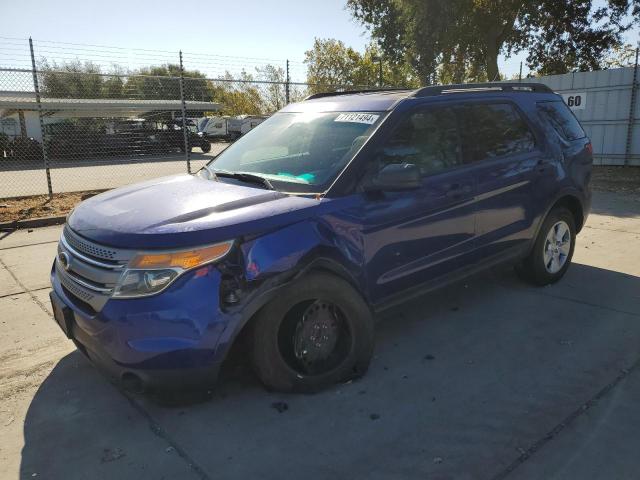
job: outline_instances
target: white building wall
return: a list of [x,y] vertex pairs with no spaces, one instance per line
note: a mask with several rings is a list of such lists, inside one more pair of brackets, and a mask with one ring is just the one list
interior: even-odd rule
[[[37,112],[33,111],[24,111],[26,131],[27,137],[31,137],[40,142],[42,141],[42,137],[39,122],[39,117]],[[18,113],[16,113],[2,118],[2,122],[0,124],[0,130],[12,138],[21,134],[19,117]]]

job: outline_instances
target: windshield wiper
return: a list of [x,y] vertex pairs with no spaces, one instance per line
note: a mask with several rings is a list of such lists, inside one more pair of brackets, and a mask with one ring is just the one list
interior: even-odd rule
[[234,172],[223,170],[213,170],[213,171],[217,177],[226,177],[236,179],[247,182],[252,183],[258,183],[262,185],[266,188],[270,190],[275,190],[275,189],[271,182],[266,178],[261,176],[246,172]]

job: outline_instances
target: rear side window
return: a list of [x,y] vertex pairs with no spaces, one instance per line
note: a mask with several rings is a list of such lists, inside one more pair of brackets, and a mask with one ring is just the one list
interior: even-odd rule
[[479,104],[469,105],[462,108],[462,120],[464,127],[464,143],[466,162],[475,162],[528,152],[535,148],[535,138],[529,127],[518,112],[511,104],[503,103],[494,103],[490,104]]
[[586,137],[585,133],[578,121],[568,107],[561,101],[555,101],[553,102],[542,102],[537,104],[538,109],[544,119],[548,121],[557,133],[563,138],[570,141],[580,139]]

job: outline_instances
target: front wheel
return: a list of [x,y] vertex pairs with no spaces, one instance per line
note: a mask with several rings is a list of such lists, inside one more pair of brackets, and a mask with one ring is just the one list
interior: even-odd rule
[[360,295],[348,282],[331,274],[313,273],[296,280],[280,295],[262,309],[254,320],[251,338],[253,366],[259,378],[269,389],[285,392],[315,392],[334,384],[361,376],[366,372],[372,355],[374,340],[374,329],[372,316],[369,308]]
[[211,144],[209,141],[205,140],[204,139],[201,143],[201,149],[203,153],[207,153],[210,152],[211,148]]
[[526,280],[541,286],[554,283],[561,279],[569,267],[574,252],[576,236],[575,220],[571,212],[563,207],[553,209],[548,215],[538,234],[532,251],[517,269],[518,273]]

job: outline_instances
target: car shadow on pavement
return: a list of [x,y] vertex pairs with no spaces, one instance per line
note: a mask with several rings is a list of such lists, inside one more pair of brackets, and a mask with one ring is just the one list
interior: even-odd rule
[[77,351],[60,360],[37,391],[25,416],[21,479],[44,478],[170,478],[168,459],[184,464],[184,458],[177,459],[170,453],[176,444],[204,471],[221,478],[282,478],[284,464],[289,478],[492,478],[521,458],[528,459],[532,445],[539,449],[554,430],[640,357],[640,278],[634,276],[574,263],[561,283],[539,289],[520,282],[510,268],[498,268],[419,298],[379,316],[376,351],[368,374],[360,380],[340,385],[315,395],[288,395],[266,392],[246,367],[242,358],[231,366],[207,401],[168,409],[144,395],[125,396],[92,368]]

